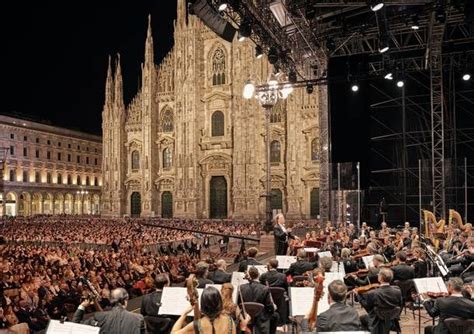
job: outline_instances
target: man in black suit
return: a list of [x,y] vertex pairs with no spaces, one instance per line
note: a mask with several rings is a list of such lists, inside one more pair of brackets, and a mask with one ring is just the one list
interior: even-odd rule
[[377,331],[388,332],[392,328],[399,329],[399,313],[390,323],[390,328],[386,328],[384,321],[379,315],[384,312],[394,311],[397,307],[401,308],[403,304],[401,289],[397,286],[391,286],[390,283],[393,278],[393,272],[387,268],[381,268],[378,275],[378,280],[380,284],[380,288],[375,289],[360,295],[359,296],[359,301],[368,314],[361,317],[361,322],[363,326],[371,331]]
[[226,270],[227,264],[225,260],[221,259],[216,262],[216,270],[209,274],[209,279],[213,281],[216,284],[220,284],[229,283],[231,280],[231,274],[226,272]]
[[[343,281],[339,280],[334,280],[329,284],[328,289],[329,294],[327,298],[330,308],[317,316],[317,330],[313,333],[326,332],[359,331],[361,327],[361,324],[358,313],[354,308],[347,305],[345,303],[347,292],[347,288]],[[309,312],[303,320],[301,324],[301,328],[302,332],[308,332],[309,330],[308,326]]]
[[208,277],[209,269],[209,264],[203,261],[200,262],[196,264],[196,271],[195,275],[198,281],[198,285],[197,288],[205,288],[207,284],[213,284],[215,283],[211,280],[206,277]]
[[287,228],[285,225],[285,220],[284,215],[280,213],[275,216],[275,222],[273,232],[274,230],[274,239],[275,255],[287,255],[288,239],[295,239],[299,240],[299,238],[291,233],[291,228]]
[[454,277],[449,280],[447,288],[451,296],[439,298],[434,301],[428,300],[424,302],[424,306],[431,317],[435,317],[439,316],[439,323],[435,326],[429,326],[425,328],[425,334],[448,334],[448,330],[444,322],[447,319],[451,317],[469,319],[474,319],[474,301],[467,298],[463,297],[462,293],[463,285],[463,281],[458,277]]
[[92,317],[82,322],[85,312],[85,308],[91,304],[89,300],[86,300],[80,304],[73,317],[73,322],[99,327],[101,328],[101,333],[112,333],[135,334],[145,334],[145,325],[143,315],[133,313],[126,310],[129,297],[127,291],[122,288],[117,288],[112,291],[110,300],[113,307],[110,311],[100,312],[95,313]]
[[301,247],[298,251],[297,256],[297,261],[291,264],[289,268],[286,272],[286,275],[289,276],[289,275],[294,276],[302,275],[308,271],[310,271],[317,267],[317,262],[310,262],[306,261],[306,252]]
[[394,273],[393,279],[396,281],[404,281],[415,278],[415,275],[414,268],[406,264],[406,262],[407,256],[405,251],[400,251],[396,253],[396,258],[398,262],[397,266],[392,267],[393,275]]
[[154,284],[154,291],[144,296],[141,303],[140,312],[144,317],[148,333],[168,333],[172,327],[172,319],[165,316],[158,315],[161,304],[162,292],[164,286],[169,286],[169,280],[166,274],[160,274],[155,277]]
[[239,304],[243,302],[254,302],[264,304],[264,309],[254,318],[252,320],[253,333],[258,334],[270,334],[270,330],[271,326],[270,322],[274,309],[269,288],[263,285],[258,282],[259,272],[255,267],[248,268],[249,282],[240,286]]
[[254,247],[252,247],[248,249],[247,254],[247,258],[239,263],[239,267],[238,271],[241,272],[246,272],[249,265],[260,265],[262,264],[255,259],[255,258],[258,252],[258,249]]
[[280,287],[285,289],[286,291],[288,288],[288,283],[285,274],[281,273],[277,271],[278,265],[278,260],[274,259],[272,259],[268,262],[267,266],[268,270],[267,272],[262,274],[259,279],[261,284],[266,285],[268,284],[269,287]]

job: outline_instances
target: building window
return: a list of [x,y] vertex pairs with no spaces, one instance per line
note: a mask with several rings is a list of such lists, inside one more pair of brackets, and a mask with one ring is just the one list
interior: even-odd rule
[[57,176],[57,184],[62,184],[62,176],[63,175],[59,174]]
[[14,150],[14,146],[11,145],[10,148],[10,155],[14,155],[15,154]]
[[37,149],[35,152],[36,159],[37,158],[41,157],[40,156],[40,151]]
[[47,145],[50,145],[51,143],[51,141],[49,140],[47,140]]
[[163,151],[163,167],[164,169],[168,169],[172,167],[172,153],[170,148],[165,148]]
[[28,153],[28,151],[27,147],[24,147],[23,150],[23,156],[26,157],[27,157]]
[[86,164],[89,164],[89,157],[86,157]]
[[49,151],[47,151],[47,159],[50,160],[51,158],[51,152]]
[[40,139],[38,138],[36,138],[36,143],[39,143],[40,141]]
[[81,185],[81,179],[80,175],[78,175],[76,180],[77,182],[76,183],[77,185]]
[[281,160],[281,147],[280,142],[275,140],[276,141],[272,141],[270,145],[270,162],[275,163],[279,163]]
[[94,160],[94,164],[97,165],[98,164],[98,160],[96,157]]
[[14,139],[14,134],[10,134],[10,139]]
[[272,189],[271,192],[271,207],[272,211],[275,210],[282,210],[283,208],[283,195],[281,190],[279,189]]
[[71,162],[71,154],[68,154],[67,161],[70,162]]
[[61,154],[59,151],[57,154],[57,160],[60,161],[61,161]]
[[14,170],[10,170],[9,173],[9,180],[12,182],[16,181],[16,175]]
[[58,147],[61,147],[61,142],[58,142]]
[[23,140],[26,141],[27,141],[27,136],[24,136]]
[[319,143],[317,138],[314,138],[311,143],[311,159],[312,161],[316,161],[319,160],[319,153],[318,146]]
[[67,178],[67,184],[70,185],[72,184],[72,179],[71,175],[68,175]]
[[77,159],[77,163],[80,163],[80,157],[78,154]]
[[28,182],[28,173],[27,171],[23,171],[23,182]]
[[71,144],[69,142],[68,146],[69,150],[71,148]]
[[47,183],[50,184],[52,183],[52,180],[51,173],[48,172],[47,175]]
[[88,152],[89,151],[89,147],[86,147],[86,151]]
[[212,58],[212,83],[215,87],[215,85],[220,85],[225,84],[225,68],[226,70],[225,61],[225,56],[224,52],[221,47],[215,50],[215,51]]
[[131,160],[132,170],[138,170],[140,167],[140,161],[139,152],[136,150],[134,150],[131,155]]
[[40,173],[41,172],[37,171],[35,173],[35,183],[39,183],[41,182]]
[[98,178],[96,177],[94,177],[94,186],[98,186]]
[[80,145],[77,145],[77,150],[80,150]]
[[224,114],[220,111],[216,111],[212,114],[211,125],[211,135],[214,136],[223,136],[224,134]]
[[98,152],[97,148],[95,148],[94,151],[96,154]]
[[172,111],[168,109],[169,110],[164,111],[162,117],[162,128],[163,132],[173,132],[174,128],[173,113]]
[[86,176],[86,185],[89,186],[90,184],[90,180],[89,176]]

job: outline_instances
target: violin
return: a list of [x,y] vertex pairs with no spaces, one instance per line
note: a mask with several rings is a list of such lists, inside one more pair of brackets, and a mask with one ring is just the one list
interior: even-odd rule
[[360,278],[363,277],[367,276],[369,272],[369,269],[360,269],[355,272],[349,273],[345,275],[345,279],[349,278],[351,276],[355,276]]
[[193,274],[192,273],[186,281],[187,294],[188,296],[189,302],[194,309],[194,317],[195,319],[199,319],[201,314],[200,313],[198,299],[199,301],[199,296],[197,288],[198,284],[199,284],[197,279],[195,275]]
[[442,297],[446,297],[449,296],[449,293],[445,292],[427,292],[426,295],[431,298],[434,299]]
[[372,283],[374,284],[369,284],[367,285],[354,288],[352,291],[357,293],[359,294],[363,294],[367,292],[380,287],[380,284],[378,283]]
[[353,258],[356,260],[363,258],[361,257],[369,256],[371,255],[370,251],[367,249],[363,249],[358,251],[353,255]]
[[311,310],[309,315],[308,324],[310,331],[313,331],[317,326],[317,313],[319,300],[320,300],[323,294],[323,289],[324,277],[323,275],[320,271],[317,276],[313,277],[314,287],[314,296],[312,305]]

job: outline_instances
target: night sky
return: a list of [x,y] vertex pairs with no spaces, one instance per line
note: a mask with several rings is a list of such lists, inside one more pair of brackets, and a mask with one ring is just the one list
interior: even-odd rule
[[121,53],[125,101],[127,104],[136,92],[140,76],[140,65],[143,60],[148,15],[152,14],[152,25],[155,47],[155,62],[159,63],[173,45],[173,21],[176,16],[176,0],[166,0],[116,1],[108,0],[90,1],[69,2],[51,1],[27,2],[17,1],[5,3],[0,14],[2,55],[1,67],[2,93],[2,113],[16,112],[40,120],[48,120],[53,124],[97,134],[101,134],[101,114],[104,98],[104,89],[108,58],[109,54]]

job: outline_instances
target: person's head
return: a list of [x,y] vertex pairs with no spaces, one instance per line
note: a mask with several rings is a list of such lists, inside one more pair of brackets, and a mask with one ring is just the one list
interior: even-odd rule
[[207,276],[208,272],[209,266],[206,262],[202,261],[196,264],[196,272],[195,274],[197,278],[203,278]]
[[154,287],[161,290],[164,287],[169,285],[169,281],[167,276],[164,274],[158,274],[155,278],[154,283]]
[[373,263],[374,267],[378,267],[383,264],[384,264],[384,259],[382,255],[378,254],[377,254],[375,255],[374,255],[373,259]]
[[226,300],[232,300],[232,295],[234,290],[234,286],[230,283],[224,283],[221,288],[222,299],[225,301]]
[[225,260],[221,259],[219,259],[216,263],[217,268],[224,271],[226,270],[227,264]]
[[258,279],[259,275],[259,273],[258,269],[252,266],[248,268],[248,274],[251,280],[254,280]]
[[329,303],[334,302],[344,302],[346,298],[347,292],[347,288],[343,281],[341,280],[334,280],[329,284],[328,289],[329,294],[328,299],[329,297]]
[[122,288],[115,288],[111,293],[110,297],[110,301],[113,306],[120,305],[124,307],[126,307],[128,302],[129,296],[126,290]]
[[410,222],[405,222],[404,227],[407,229],[411,228],[410,227]]
[[463,286],[464,284],[462,279],[458,277],[453,277],[449,279],[447,287],[448,291],[450,294],[457,293],[461,293],[463,289]]
[[331,270],[332,266],[332,260],[330,257],[326,256],[319,258],[319,267],[325,271],[323,272],[328,272]]
[[272,269],[277,269],[279,263],[277,259],[272,259],[268,261],[268,266],[269,270]]
[[280,213],[276,215],[274,219],[275,223],[276,224],[285,225],[285,219],[283,214],[281,213]]
[[302,259],[306,258],[306,252],[303,248],[299,248],[301,249],[298,249],[297,253],[297,257],[298,259]]
[[386,222],[382,222],[381,225],[382,229],[386,229],[387,227],[387,223]]
[[392,281],[393,277],[393,272],[391,269],[387,268],[381,268],[378,275],[378,280],[381,284],[385,283],[389,284]]
[[218,317],[222,310],[222,298],[220,292],[214,287],[208,287],[203,290],[201,297],[200,306],[201,313],[206,316],[212,321]]
[[341,251],[341,256],[344,260],[345,259],[349,258],[351,252],[350,249],[346,248],[343,248]]
[[249,248],[247,252],[248,256],[249,257],[254,259],[258,252],[258,249],[254,247],[250,247],[252,248]]
[[405,262],[407,258],[407,255],[405,251],[400,251],[396,253],[396,258],[401,262]]

